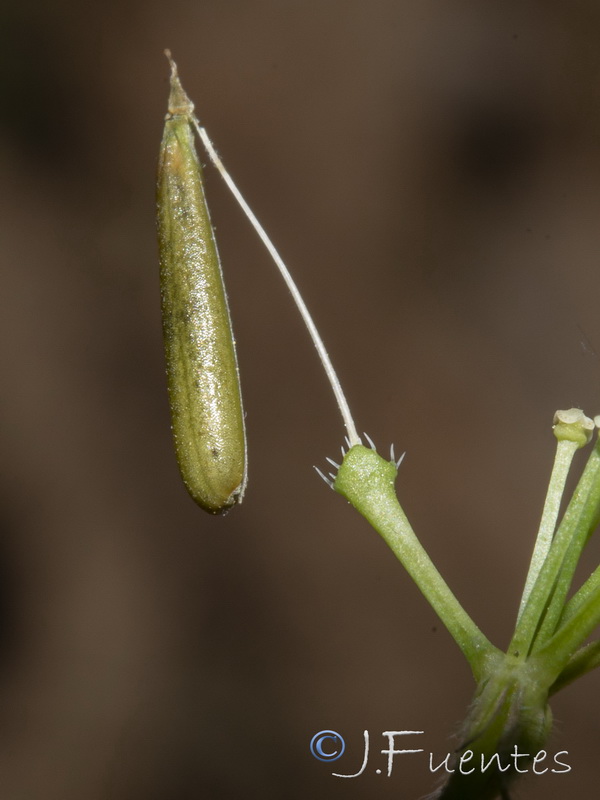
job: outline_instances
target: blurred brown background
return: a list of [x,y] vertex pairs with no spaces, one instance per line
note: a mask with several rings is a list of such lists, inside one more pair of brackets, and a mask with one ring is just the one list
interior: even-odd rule
[[[400,497],[420,537],[463,604],[495,643],[507,646],[555,448],[549,426],[556,407],[600,411],[600,324],[597,311],[600,234],[600,7],[593,1],[435,2],[427,0],[289,0],[51,3],[5,0],[0,11],[0,80],[2,461],[0,567],[0,797],[10,800],[181,800],[240,797],[418,798],[435,785],[424,758],[399,758],[392,779],[376,775],[385,729],[424,730],[410,745],[444,756],[471,697],[472,680],[460,653],[377,534],[317,478],[311,466],[337,456],[344,432],[312,346],[273,266],[212,168],[206,169],[209,195],[234,316],[249,433],[250,477],[247,499],[226,518],[211,518],[195,507],[180,483],[171,447],[160,327],[154,204],[156,162],[168,92],[168,65],[161,51],[172,48],[185,86],[221,154],[298,279],[341,376],[357,421],[383,449],[408,450],[398,481]],[[520,787],[523,798],[590,794],[597,782],[600,723],[599,675],[592,675],[554,700],[557,729],[549,750],[568,750],[572,773],[531,778]],[[326,727],[345,735],[349,755],[333,765],[319,763],[307,751],[310,737]],[[363,729],[371,732],[373,756],[365,776],[345,782],[329,774],[359,769]],[[592,544],[582,576],[598,562],[599,548]]]

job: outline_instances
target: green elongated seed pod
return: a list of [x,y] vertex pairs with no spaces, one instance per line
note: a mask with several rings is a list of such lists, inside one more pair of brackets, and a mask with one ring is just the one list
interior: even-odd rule
[[171,61],[171,88],[159,162],[157,196],[162,314],[172,426],[177,459],[183,480],[192,498],[210,514],[223,512],[242,499],[246,483],[246,439],[236,354],[221,268],[202,183],[202,170],[195,149],[192,124],[193,106],[180,84],[175,64]]

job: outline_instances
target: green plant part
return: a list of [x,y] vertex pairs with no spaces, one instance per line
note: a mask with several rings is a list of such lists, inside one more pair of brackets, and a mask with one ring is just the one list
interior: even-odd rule
[[594,422],[583,414],[580,409],[558,410],[554,417],[553,431],[558,443],[554,465],[547,493],[542,516],[519,610],[519,619],[521,616],[550,549],[556,526],[567,477],[576,451],[590,442],[594,428]]
[[[537,754],[542,751],[551,729],[552,716],[548,701],[552,694],[600,664],[600,641],[583,647],[585,640],[600,622],[600,566],[567,604],[566,597],[579,556],[600,516],[600,443],[596,443],[556,535],[554,529],[569,467],[575,451],[589,442],[594,424],[579,409],[556,413],[554,431],[557,442],[557,454],[532,562],[537,569],[507,652],[503,653],[490,643],[460,605],[418,541],[396,497],[394,486],[398,466],[361,445],[349,449],[330,485],[345,497],[378,531],[417,584],[459,646],[471,667],[478,686],[458,746],[448,766],[453,773],[434,796],[442,800],[491,800],[500,795],[507,799],[510,784],[530,767]],[[469,769],[458,768],[466,757]]]
[[397,465],[394,460],[386,461],[374,450],[356,444],[345,456],[332,487],[347,499],[368,521],[382,537],[403,565],[444,623],[467,659],[477,680],[483,679],[489,672],[490,661],[494,663],[500,654],[477,627],[454,596],[417,538],[397,499],[394,487],[397,471]]
[[[394,459],[393,448],[389,462],[361,443],[343,391],[319,334],[287,268],[221,162],[207,134],[193,115],[192,106],[177,82],[175,69],[172,78],[172,98],[163,147],[195,159],[190,129],[193,124],[208,153],[274,259],[304,319],[332,387],[347,431],[348,448],[340,465],[328,459],[337,472],[323,479],[347,500],[367,519],[402,563],[466,657],[476,682],[476,690],[451,767],[466,761],[474,768],[456,769],[434,796],[442,800],[491,800],[499,796],[506,800],[511,783],[535,761],[546,741],[553,723],[548,698],[577,678],[600,664],[600,641],[585,643],[600,622],[600,566],[569,600],[568,596],[578,560],[600,517],[600,444],[596,441],[577,486],[558,526],[562,497],[575,452],[589,442],[594,425],[579,409],[557,412],[553,425],[558,449],[513,637],[505,653],[493,645],[475,624],[449,588],[417,538],[397,498],[394,486],[400,462]],[[169,273],[171,217],[186,217],[172,200],[161,222],[161,237]],[[169,380],[182,381],[192,360],[183,344],[173,348],[175,362],[185,366],[173,370]],[[171,337],[171,309],[187,308],[179,299],[186,288],[173,288],[175,301],[170,299],[171,286],[168,279],[166,338]],[[204,224],[202,238],[208,239],[208,212],[202,222],[179,219],[182,240]],[[165,183],[165,196],[175,197],[183,180],[177,155],[174,184]],[[238,472],[239,486],[233,493],[244,491],[245,468]],[[243,434],[243,423],[236,440],[239,452]],[[237,378],[234,355],[228,362]],[[183,422],[191,435],[193,425]],[[183,325],[184,340],[190,331]],[[172,404],[178,397],[172,392]]]
[[183,480],[191,496],[202,508],[211,513],[223,512],[242,499],[246,483],[246,441],[236,354],[220,264],[202,184],[202,171],[195,149],[192,122],[193,106],[180,84],[175,65],[172,61],[171,87],[168,110],[160,152],[157,198],[162,314],[172,426],[177,458]]
[[[453,772],[434,796],[440,800],[492,800],[497,797],[508,798],[509,787],[520,775],[529,771],[536,756],[542,752],[551,730],[552,716],[548,703],[548,682],[538,664],[528,664],[507,655],[500,661],[487,679],[479,682],[469,714],[463,726],[460,744],[448,766]],[[463,768],[460,761],[466,757],[468,766]]]

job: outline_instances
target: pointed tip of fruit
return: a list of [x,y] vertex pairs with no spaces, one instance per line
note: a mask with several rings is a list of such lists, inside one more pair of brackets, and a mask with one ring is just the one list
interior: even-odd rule
[[181,84],[178,74],[177,66],[169,49],[165,49],[164,53],[169,61],[171,67],[170,86],[170,92],[168,104],[168,111],[170,116],[183,115],[189,116],[193,113],[194,105],[187,95]]

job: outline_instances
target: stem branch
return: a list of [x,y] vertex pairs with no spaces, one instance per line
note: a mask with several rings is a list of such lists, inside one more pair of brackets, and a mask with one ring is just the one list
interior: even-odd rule
[[544,507],[523,594],[521,599],[518,620],[520,618],[551,547],[566,481],[574,455],[579,446],[577,442],[566,440],[557,441],[556,456],[545,500]]
[[395,462],[387,462],[374,451],[362,446],[355,446],[347,453],[338,473],[334,486],[369,522],[379,533],[408,572],[450,633],[469,662],[477,681],[489,672],[490,659],[503,658],[502,654],[492,645],[463,608],[438,571],[416,536],[397,499],[394,489],[394,482],[397,472]]

